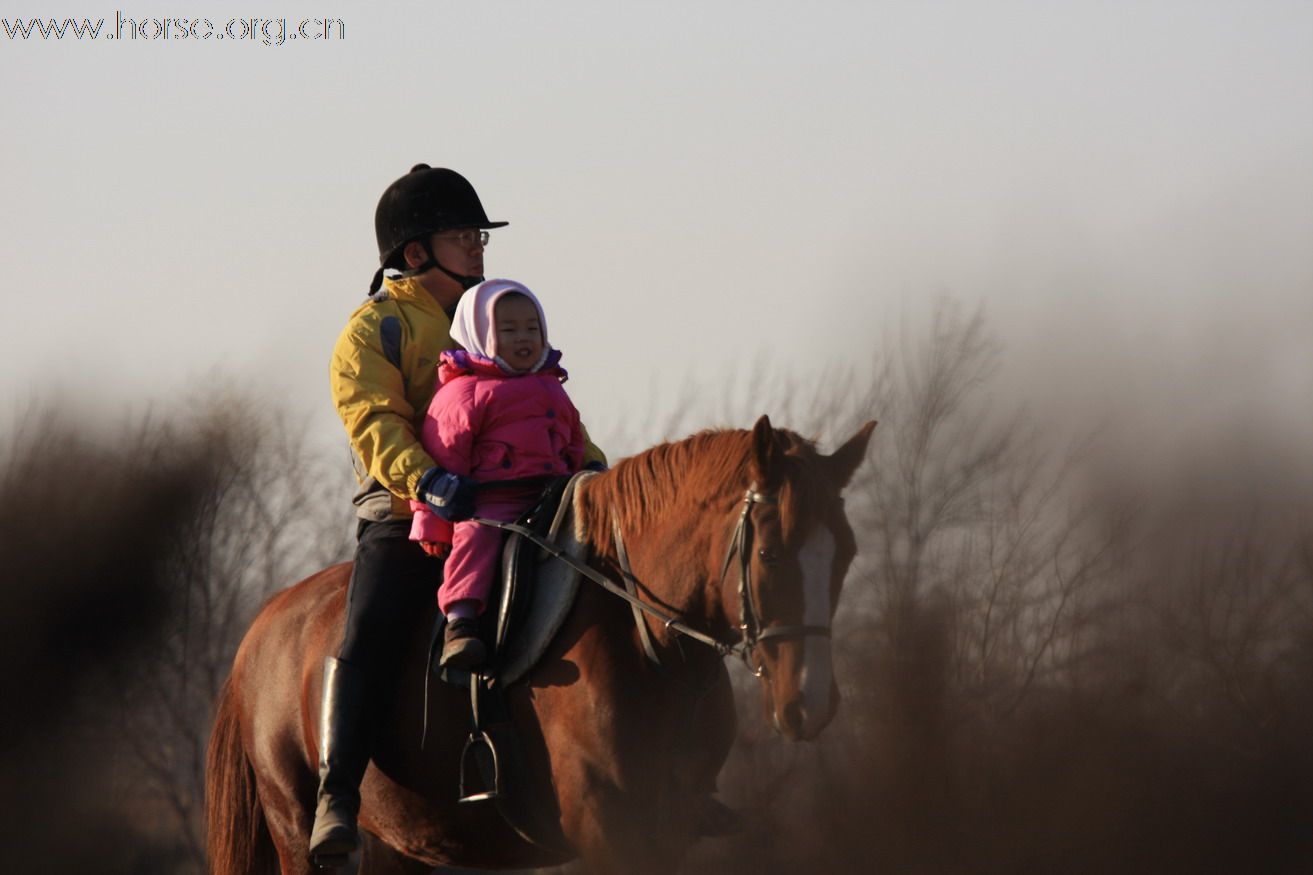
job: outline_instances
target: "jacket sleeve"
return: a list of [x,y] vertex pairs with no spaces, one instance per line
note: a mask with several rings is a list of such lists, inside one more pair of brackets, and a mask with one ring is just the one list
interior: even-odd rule
[[572,413],[571,438],[566,452],[575,470],[580,470],[586,463],[597,462],[607,466],[606,455],[591,440],[586,429],[583,425],[577,408],[569,398],[562,385],[558,384],[560,403]]
[[580,471],[587,460],[586,452],[589,445],[576,408],[570,403],[568,407],[571,418],[570,422],[571,428],[570,442],[567,448],[567,456],[572,471]]
[[367,472],[395,495],[404,498],[415,498],[418,481],[435,462],[421,445],[415,430],[415,411],[406,397],[404,379],[398,365],[393,363],[384,352],[380,328],[381,320],[378,308],[365,308],[354,317],[340,336],[331,358],[330,381],[335,405],[347,431],[350,442]]
[[409,503],[413,514],[409,539],[415,541],[425,541],[451,544],[454,530],[452,524],[440,517],[421,502],[412,499]]
[[441,386],[435,394],[421,428],[422,445],[444,470],[469,477],[474,465],[474,441],[482,426],[482,409],[476,405],[475,378],[466,376],[458,378]]

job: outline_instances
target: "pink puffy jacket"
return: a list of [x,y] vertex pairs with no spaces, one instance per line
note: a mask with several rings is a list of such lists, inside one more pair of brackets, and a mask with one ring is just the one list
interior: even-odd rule
[[[471,477],[477,482],[572,474],[582,467],[585,445],[578,412],[561,385],[567,374],[559,365],[560,352],[552,349],[542,367],[534,373],[507,375],[492,359],[464,350],[442,351],[438,387],[420,430],[421,443],[438,465],[450,472]],[[451,542],[451,525],[414,500],[410,507],[417,513],[411,536],[420,540]]]

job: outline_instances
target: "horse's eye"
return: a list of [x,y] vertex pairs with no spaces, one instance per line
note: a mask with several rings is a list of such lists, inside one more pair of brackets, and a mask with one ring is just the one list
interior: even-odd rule
[[759,558],[763,564],[772,564],[776,562],[778,558],[776,553],[768,548],[760,548],[758,551]]

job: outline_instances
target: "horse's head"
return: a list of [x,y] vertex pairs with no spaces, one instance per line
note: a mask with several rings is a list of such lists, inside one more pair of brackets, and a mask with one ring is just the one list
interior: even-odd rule
[[744,498],[745,515],[734,536],[738,541],[731,564],[739,570],[727,574],[722,592],[727,617],[739,617],[751,647],[750,656],[764,687],[767,715],[781,733],[794,740],[812,739],[830,722],[840,699],[832,670],[830,629],[843,581],[856,552],[855,540],[845,514],[841,493],[864,457],[875,422],[866,423],[831,456],[822,456],[812,444],[787,431],[775,431],[765,415],[753,426],[751,466],[757,490]]

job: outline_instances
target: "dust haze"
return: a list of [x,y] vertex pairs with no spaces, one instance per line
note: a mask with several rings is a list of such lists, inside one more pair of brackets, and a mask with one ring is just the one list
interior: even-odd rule
[[[1255,408],[1214,428],[1178,422],[1174,407],[1131,404],[1052,415],[1014,376],[1025,370],[984,311],[940,297],[926,318],[904,317],[863,367],[835,368],[821,384],[777,369],[730,375],[719,399],[698,386],[677,417],[636,419],[609,443],[647,445],[665,434],[716,424],[746,424],[762,412],[830,447],[866,417],[879,418],[870,456],[846,495],[861,554],[845,586],[834,639],[843,704],[834,724],[815,743],[790,744],[770,732],[753,678],[739,671],[740,738],[721,778],[721,796],[744,812],[744,834],[695,846],[688,868],[695,872],[1304,872],[1310,858],[1313,767],[1313,487],[1299,415]],[[213,410],[161,415],[116,431],[37,416],[5,440],[3,553],[13,600],[4,614],[9,675],[2,768],[10,793],[45,801],[7,820],[18,859],[49,860],[29,836],[74,836],[56,854],[85,871],[202,871],[199,785],[210,704],[239,636],[264,595],[349,552],[346,467],[307,449],[299,428],[278,425],[280,414],[233,394]],[[1102,375],[1088,372],[1079,386],[1057,365],[1032,381],[1097,396]],[[1191,385],[1183,400],[1244,396]],[[79,485],[70,498],[46,485],[70,476]]]

